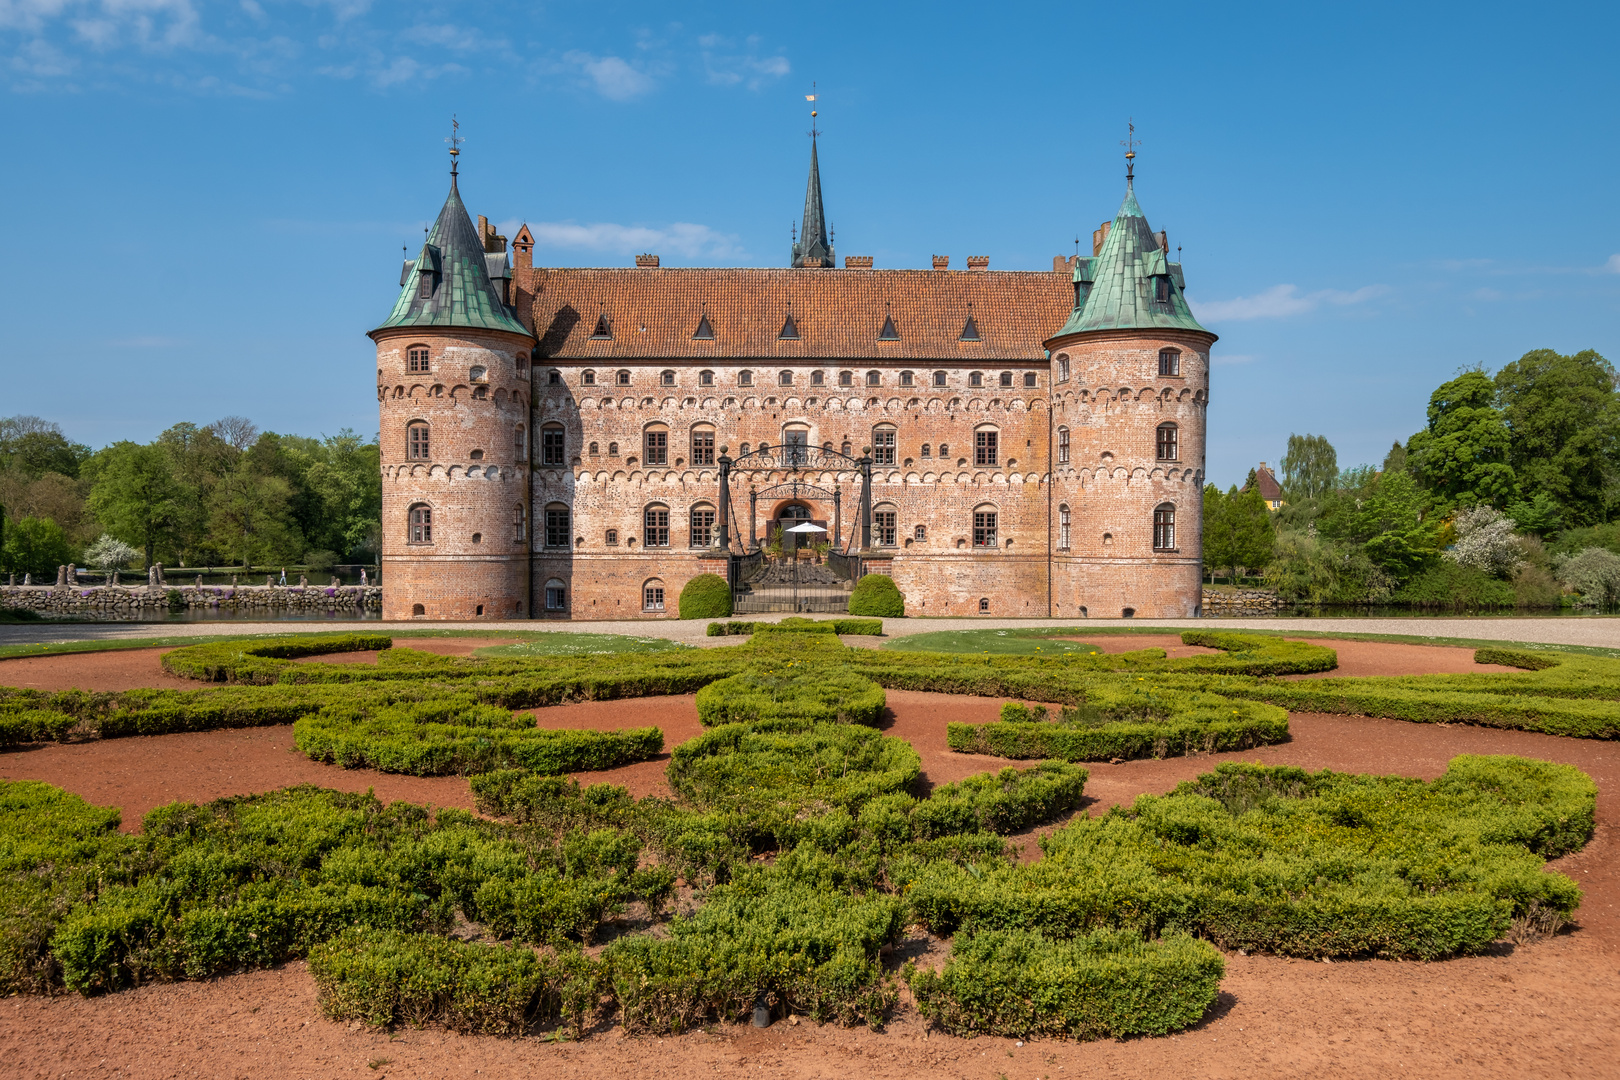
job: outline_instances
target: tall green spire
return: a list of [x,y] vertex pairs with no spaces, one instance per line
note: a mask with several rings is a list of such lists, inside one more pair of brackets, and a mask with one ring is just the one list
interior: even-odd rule
[[1126,195],[1098,253],[1094,257],[1077,259],[1074,272],[1075,304],[1070,318],[1054,337],[1099,330],[1140,329],[1180,329],[1209,333],[1193,316],[1184,299],[1184,282],[1181,263],[1170,261],[1160,237],[1152,232],[1136,199],[1133,181],[1128,178]]
[[529,336],[529,332],[518,321],[491,280],[484,247],[461,200],[454,170],[449,194],[414,265],[407,264],[402,277],[402,288],[393,310],[377,330],[400,327],[473,328],[504,331]]
[[793,247],[792,267],[802,267],[807,257],[821,260],[818,265],[829,266],[833,263],[833,251],[830,244],[823,204],[817,152],[816,133],[812,131],[812,148],[802,224],[799,240]]

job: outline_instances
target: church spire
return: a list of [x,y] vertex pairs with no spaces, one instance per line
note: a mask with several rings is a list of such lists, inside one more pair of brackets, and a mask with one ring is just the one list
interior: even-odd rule
[[[817,138],[819,134],[814,123],[819,112],[812,107],[812,148],[802,224],[798,241],[793,245],[791,266],[797,268],[805,266],[807,260],[816,260],[809,265],[831,267],[834,262],[834,252],[829,240],[819,173]],[[813,104],[818,96],[814,92],[806,98]]]

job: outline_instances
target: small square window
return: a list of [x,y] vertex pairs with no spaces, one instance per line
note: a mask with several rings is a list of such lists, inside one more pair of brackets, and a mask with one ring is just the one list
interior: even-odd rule
[[660,385],[665,386],[674,386],[676,383],[675,372],[671,370],[666,370],[661,373],[660,378]]
[[815,371],[811,373],[811,385],[816,386],[824,385],[824,372],[820,371]]
[[620,370],[616,376],[616,384],[622,386],[629,386],[631,383],[631,373],[627,370]]
[[853,385],[853,373],[848,371],[839,372],[839,386],[849,387]]
[[1023,376],[1023,385],[1027,388],[1033,388],[1037,386],[1037,374],[1034,372],[1026,372]]
[[566,609],[566,597],[567,591],[565,587],[558,585],[548,585],[545,590],[545,600],[547,611],[562,611]]
[[972,372],[969,377],[969,383],[971,387],[983,387],[983,374],[980,372]]
[[933,385],[937,387],[943,387],[947,385],[947,373],[944,371],[937,371],[933,373]]
[[914,374],[910,371],[904,371],[900,373],[900,385],[903,387],[910,387],[914,385]]
[[552,370],[548,372],[548,385],[562,385],[563,381],[561,372],[556,370]]
[[738,382],[740,386],[753,386],[753,372],[745,370],[739,373]]
[[1000,372],[999,382],[1001,387],[1012,387],[1014,384],[1014,377],[1012,372]]
[[611,547],[616,547],[619,543],[618,531],[615,529],[607,529],[605,535],[605,545]]
[[649,585],[644,587],[644,610],[660,612],[665,610],[664,586],[660,585]]

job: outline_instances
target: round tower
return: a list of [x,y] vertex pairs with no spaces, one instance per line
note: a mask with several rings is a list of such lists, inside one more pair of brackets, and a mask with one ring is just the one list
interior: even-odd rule
[[476,231],[459,196],[454,165],[449,195],[417,258],[402,266],[400,295],[390,316],[369,334],[376,344],[382,481],[381,577],[384,619],[505,619],[530,617],[532,609],[530,578],[530,361],[535,339],[516,318],[508,302],[509,269],[504,239],[482,224]]
[[1093,256],[1074,260],[1074,311],[1060,331],[1045,342],[1053,369],[1053,615],[1100,617],[1191,617],[1201,613],[1202,508],[1210,348],[1217,336],[1199,325],[1184,300],[1182,266],[1170,259],[1166,234],[1152,232],[1136,199],[1129,171],[1126,195],[1117,215],[1094,234]]

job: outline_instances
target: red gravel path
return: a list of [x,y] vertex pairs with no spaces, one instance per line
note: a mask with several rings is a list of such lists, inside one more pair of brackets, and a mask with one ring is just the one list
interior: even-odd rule
[[[18,997],[0,1003],[0,1058],[12,1076],[243,1077],[641,1076],[691,1080],[701,1077],[1188,1077],[1535,1076],[1614,1077],[1620,1069],[1620,869],[1614,829],[1620,814],[1620,745],[1519,732],[1295,713],[1290,743],[1237,754],[1089,766],[1090,813],[1145,792],[1162,792],[1227,758],[1433,777],[1458,753],[1512,753],[1577,764],[1599,783],[1598,833],[1584,850],[1555,864],[1586,890],[1575,932],[1498,955],[1431,964],[1372,962],[1326,964],[1231,955],[1219,1004],[1198,1028],[1174,1037],[1091,1044],[927,1037],[915,1013],[905,1009],[885,1034],[780,1023],[765,1031],[729,1027],[667,1040],[627,1038],[616,1028],[576,1045],[459,1037],[436,1030],[373,1034],[321,1020],[302,964],[210,981],[149,987],[96,999]],[[0,755],[0,777],[47,779],[96,802],[124,806],[129,825],[149,807],[180,797],[195,801],[305,781],[438,805],[470,806],[465,779],[401,777],[315,765],[292,750],[290,728],[274,728],[52,746]],[[992,719],[1001,701],[894,691],[887,732],[913,741],[930,782],[938,783],[1006,764],[999,759],[950,754],[943,747],[947,721]],[[571,705],[534,711],[542,726],[662,726],[671,746],[699,731],[691,696]],[[1470,650],[1323,641],[1341,654],[1340,675],[1475,671]],[[44,660],[72,661],[79,684],[154,685],[154,653],[142,652],[0,662],[0,682],[18,686],[18,665],[32,664],[38,682],[66,673],[39,667]],[[662,791],[662,761],[580,778],[613,779],[640,795]],[[145,655],[146,683],[133,666]]]

